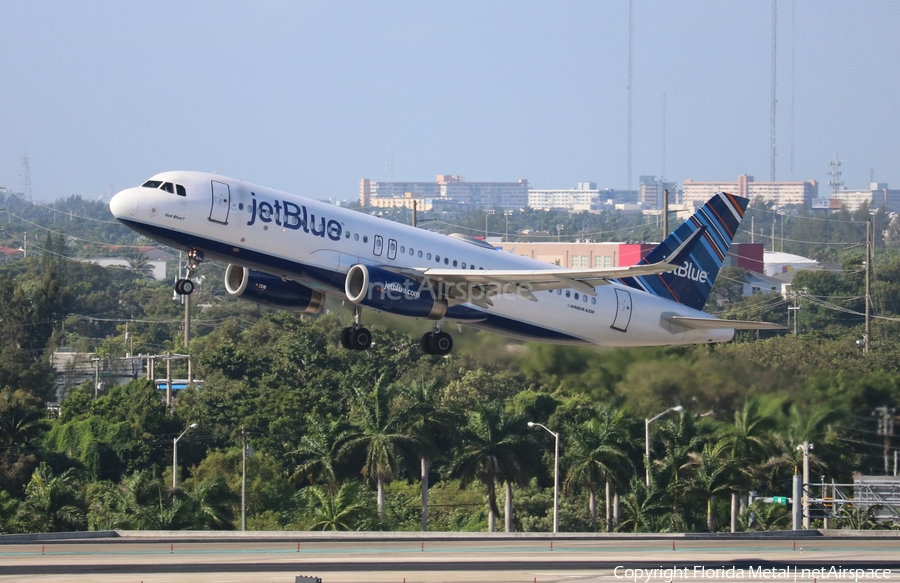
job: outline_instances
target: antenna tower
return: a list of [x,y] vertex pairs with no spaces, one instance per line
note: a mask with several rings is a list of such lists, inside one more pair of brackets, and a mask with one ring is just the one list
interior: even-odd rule
[[666,100],[666,94],[663,92],[662,109],[662,169],[660,177],[660,182],[664,182],[666,173]]
[[830,168],[828,174],[831,177],[828,183],[831,188],[833,196],[842,189],[844,184],[841,178],[842,173],[841,168],[841,160],[837,159],[839,154],[835,153],[833,159],[829,163]]
[[631,191],[632,167],[632,73],[633,19],[633,0],[629,0],[628,49],[628,93],[627,148],[627,190]]
[[771,66],[771,116],[770,120],[771,128],[771,175],[770,179],[773,183],[776,179],[776,86],[777,24],[777,0],[772,0],[772,27]]
[[20,186],[20,190],[24,197],[30,202],[32,201],[32,193],[30,173],[30,167],[29,158],[27,152],[27,146],[26,144],[23,154],[21,165]]

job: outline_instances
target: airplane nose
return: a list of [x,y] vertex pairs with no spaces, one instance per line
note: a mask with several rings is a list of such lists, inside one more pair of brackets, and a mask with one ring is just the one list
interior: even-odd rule
[[111,213],[117,218],[121,218],[133,215],[136,208],[136,199],[132,189],[126,189],[115,194],[110,201],[109,205]]

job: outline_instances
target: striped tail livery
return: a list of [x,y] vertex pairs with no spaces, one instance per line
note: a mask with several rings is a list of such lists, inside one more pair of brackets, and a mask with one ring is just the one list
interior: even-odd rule
[[748,199],[725,193],[718,193],[699,209],[644,258],[639,264],[651,264],[665,259],[683,242],[699,229],[705,231],[681,265],[674,270],[658,274],[617,279],[621,284],[672,300],[701,311],[709,296],[717,275],[722,265],[748,204]]

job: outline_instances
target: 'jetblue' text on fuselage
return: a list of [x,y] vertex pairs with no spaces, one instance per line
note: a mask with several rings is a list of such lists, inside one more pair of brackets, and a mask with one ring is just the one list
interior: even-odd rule
[[323,217],[319,217],[318,226],[316,214],[308,213],[306,206],[282,200],[275,200],[271,202],[263,200],[257,201],[255,193],[250,193],[253,198],[250,210],[251,218],[246,224],[251,227],[258,220],[263,223],[273,222],[279,226],[294,230],[302,229],[303,231],[323,238],[327,235],[332,241],[340,241],[342,233],[342,226],[337,220],[327,220]]

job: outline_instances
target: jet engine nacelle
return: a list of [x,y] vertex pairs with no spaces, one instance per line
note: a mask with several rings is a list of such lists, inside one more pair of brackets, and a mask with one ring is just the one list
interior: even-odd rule
[[345,293],[351,302],[394,314],[438,320],[444,317],[448,307],[446,300],[436,297],[434,289],[415,280],[378,267],[356,264],[351,267],[346,276]]
[[280,277],[249,269],[245,267],[229,264],[225,273],[225,284],[226,290],[230,295],[255,302],[267,306],[290,311],[313,313],[319,312],[325,304],[325,295],[293,281],[287,280]]

